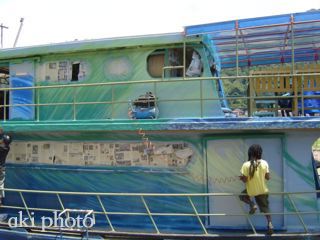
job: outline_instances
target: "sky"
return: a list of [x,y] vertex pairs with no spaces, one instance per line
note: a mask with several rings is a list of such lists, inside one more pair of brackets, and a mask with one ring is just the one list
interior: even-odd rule
[[320,9],[320,0],[205,0],[85,0],[0,0],[0,23],[10,28],[3,30],[3,48],[9,48],[13,47],[20,25],[20,19],[25,18],[17,43],[17,47],[43,44],[47,44],[78,40],[83,40],[129,36],[178,32],[182,32],[186,26],[225,21],[239,19],[302,12],[312,9]]

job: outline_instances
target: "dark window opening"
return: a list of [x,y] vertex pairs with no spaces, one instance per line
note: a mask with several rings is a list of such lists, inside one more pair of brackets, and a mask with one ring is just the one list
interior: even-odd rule
[[[0,91],[0,121],[3,120],[8,120],[9,118],[9,107],[4,107],[4,105],[9,105],[9,91]],[[1,88],[8,88],[9,86],[9,77],[10,79],[9,71],[9,67],[7,66],[0,66],[0,82]]]
[[71,81],[77,81],[80,79],[78,79],[80,68],[80,63],[73,63],[72,66],[72,76]]

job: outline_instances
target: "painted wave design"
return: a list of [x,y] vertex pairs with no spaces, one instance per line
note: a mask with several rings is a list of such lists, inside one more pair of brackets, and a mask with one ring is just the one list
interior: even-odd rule
[[[64,170],[60,169],[53,170],[36,167],[7,167],[6,188],[60,191],[85,192],[140,193],[175,193],[202,192],[204,188],[203,185],[192,182],[188,175],[173,173],[149,172],[112,172],[98,171],[86,172],[75,169]],[[144,197],[151,212],[158,213],[194,213],[191,205],[187,197]],[[139,196],[130,197],[126,196],[107,196],[101,198],[105,207],[108,212],[125,212],[148,213]],[[183,229],[187,231],[201,231],[199,223],[196,217],[162,216],[154,216],[154,220],[161,231],[168,231],[176,229]],[[129,216],[108,214],[111,220],[114,228],[118,230],[138,229],[142,229],[153,231],[154,227],[149,216]],[[61,198],[65,208],[78,209],[93,209],[101,212],[103,211],[96,196],[72,196],[62,195]],[[41,196],[29,193],[24,195],[28,207],[40,208],[61,209],[58,199],[55,195],[46,194]],[[18,193],[6,192],[5,205],[11,205],[24,206]],[[110,227],[104,215],[96,215],[97,224],[94,226],[105,229],[109,229]],[[204,199],[196,196],[193,200],[199,212],[203,212],[205,208]],[[1,209],[2,212],[7,212],[11,216],[17,215],[17,210]],[[40,218],[45,215],[50,216],[47,212],[39,212],[35,214],[35,219]]]

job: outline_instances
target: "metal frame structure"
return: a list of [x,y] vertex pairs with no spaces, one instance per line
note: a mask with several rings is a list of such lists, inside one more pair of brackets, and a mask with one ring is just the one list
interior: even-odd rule
[[291,63],[293,72],[294,72],[294,63],[302,61],[318,61],[320,44],[319,40],[320,30],[320,11],[311,11],[299,13],[289,14],[238,20],[185,27],[186,36],[203,35],[208,35],[209,38],[216,47],[221,63],[221,68],[244,67],[248,67],[259,65]]

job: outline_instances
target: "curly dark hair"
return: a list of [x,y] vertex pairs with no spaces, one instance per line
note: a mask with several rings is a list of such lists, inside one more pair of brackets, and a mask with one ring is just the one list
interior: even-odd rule
[[250,161],[249,174],[250,178],[253,178],[254,174],[257,169],[258,165],[256,161],[262,158],[262,151],[263,153],[262,147],[258,144],[254,144],[250,146],[248,150],[248,161]]

